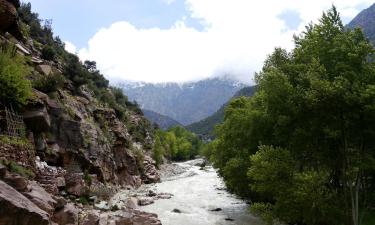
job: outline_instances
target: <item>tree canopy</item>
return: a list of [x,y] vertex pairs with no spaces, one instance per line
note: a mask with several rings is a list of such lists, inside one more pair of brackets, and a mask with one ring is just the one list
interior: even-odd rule
[[323,15],[317,24],[310,24],[303,33],[295,37],[295,47],[291,52],[278,48],[267,59],[262,70],[255,76],[259,91],[251,98],[240,98],[233,101],[226,108],[224,121],[217,129],[217,138],[210,155],[226,182],[229,189],[242,196],[250,198],[254,202],[252,210],[270,221],[280,220],[285,223],[300,224],[361,224],[363,216],[374,208],[375,142],[375,68],[372,58],[374,49],[359,29],[349,30],[343,26],[338,12],[334,7]]

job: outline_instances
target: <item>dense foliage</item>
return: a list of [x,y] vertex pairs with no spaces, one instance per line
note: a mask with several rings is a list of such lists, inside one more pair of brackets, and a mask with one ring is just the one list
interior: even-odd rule
[[295,37],[295,48],[289,53],[282,49],[276,49],[274,53],[268,57],[262,70],[256,77],[258,92],[251,98],[242,97],[231,102],[226,109],[223,123],[217,129],[217,139],[206,148],[205,152],[214,162],[230,190],[253,201],[252,210],[271,223],[278,220],[285,223],[294,224],[318,225],[364,224],[367,219],[365,215],[374,214],[375,194],[375,66],[370,58],[375,51],[359,29],[349,30],[345,29],[335,7],[322,15],[319,23],[309,25],[301,35]]
[[154,153],[153,157],[159,165],[162,161],[163,157],[171,160],[178,161],[187,160],[192,159],[199,154],[203,145],[202,141],[194,134],[179,126],[178,126],[165,131],[160,130],[156,133],[154,149]]
[[[58,68],[62,68],[62,72],[53,68],[49,75],[40,74],[34,71],[30,76],[33,88],[48,94],[52,97],[57,95],[53,93],[60,89],[69,90],[74,95],[84,95],[93,97],[93,102],[98,103],[102,106],[114,109],[117,116],[127,127],[135,142],[139,142],[143,143],[145,148],[151,149],[151,142],[146,140],[146,138],[152,138],[152,132],[151,125],[147,120],[142,117],[136,118],[131,118],[131,115],[142,115],[142,111],[136,102],[130,102],[121,89],[109,86],[109,81],[102,75],[98,69],[95,61],[87,61],[81,62],[78,56],[65,51],[65,45],[60,38],[54,36],[52,28],[52,20],[44,20],[40,19],[38,14],[33,12],[30,3],[22,3],[18,11],[22,32],[24,36],[33,40],[33,47],[39,51],[43,60],[52,61]],[[106,125],[103,120],[102,126],[105,130]],[[31,90],[25,87],[24,91]],[[22,104],[25,99],[20,99]],[[25,79],[24,82],[29,83]],[[19,85],[17,83],[12,85]]]
[[29,81],[24,78],[29,73],[29,69],[25,62],[25,60],[22,56],[18,55],[15,49],[10,46],[4,46],[0,48],[0,103],[4,105],[11,105],[17,107],[24,105],[31,96],[31,85]]

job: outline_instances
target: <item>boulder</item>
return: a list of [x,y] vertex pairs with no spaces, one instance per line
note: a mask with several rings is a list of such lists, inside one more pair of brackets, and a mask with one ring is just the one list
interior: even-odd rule
[[66,186],[65,178],[63,177],[57,177],[56,180],[56,184],[58,188],[62,188]]
[[156,165],[155,161],[149,156],[146,155],[144,158],[143,165],[144,163],[144,175],[143,180],[144,178],[145,183],[152,183],[159,182],[160,180],[160,176],[158,170],[157,170],[155,165]]
[[48,131],[51,125],[50,119],[47,111],[45,107],[37,109],[35,109],[26,111],[23,115],[24,121],[27,127],[36,133],[39,133]]
[[67,203],[66,199],[62,197],[57,196],[53,196],[53,199],[56,201],[55,210],[59,210],[63,208],[64,208],[64,207]]
[[27,197],[36,205],[41,209],[52,215],[54,211],[57,204],[57,202],[53,199],[52,195],[45,191],[37,182],[33,181],[32,180],[29,184],[29,188],[31,191],[23,194]]
[[71,203],[69,203],[65,205],[64,208],[55,213],[52,219],[52,220],[60,225],[75,224],[79,223],[78,222],[78,218],[79,210]]
[[125,204],[126,206],[126,208],[134,209],[137,208],[138,201],[135,197],[131,197],[127,199]]
[[132,219],[133,225],[146,225],[144,224],[151,225],[161,225],[161,223],[156,214],[144,212],[136,210],[133,212],[133,216]]
[[67,173],[65,177],[67,190],[68,193],[75,196],[80,196],[85,195],[88,193],[89,189],[85,182],[83,178],[83,173]]
[[136,210],[121,210],[123,211],[118,211],[114,212],[101,214],[100,219],[99,225],[153,225],[161,225],[161,223],[156,214],[144,212]]
[[82,225],[97,225],[99,224],[100,216],[99,212],[93,210],[88,212],[87,212],[85,216],[84,214],[84,217],[80,223]]
[[39,65],[37,68],[38,72],[40,72],[46,76],[49,76],[52,72],[52,67],[49,65]]
[[151,198],[146,197],[142,198],[139,198],[138,201],[138,205],[140,206],[144,206],[149,205],[154,203],[154,200]]
[[220,208],[216,208],[209,211],[215,212],[222,211],[222,209]]
[[172,212],[177,213],[182,213],[181,210],[177,209],[173,209]]
[[107,201],[100,201],[100,202],[94,205],[96,209],[104,210],[108,210],[110,209],[109,205]]
[[38,207],[28,199],[9,185],[2,181],[0,181],[0,224],[13,225],[36,225],[34,224],[43,225],[48,225],[49,223],[48,213],[44,211]]
[[20,191],[22,192],[27,190],[28,188],[28,180],[25,178],[19,175],[15,174],[8,174],[4,179],[6,183],[7,183],[18,191]]

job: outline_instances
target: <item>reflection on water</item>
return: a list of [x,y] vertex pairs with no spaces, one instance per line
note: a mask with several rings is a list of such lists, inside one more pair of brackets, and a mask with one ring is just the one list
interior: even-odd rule
[[[142,210],[158,214],[163,225],[243,225],[251,224],[256,225],[261,224],[259,220],[253,216],[248,211],[248,204],[225,191],[223,181],[212,167],[209,167],[205,170],[199,170],[199,167],[190,165],[193,163],[185,162],[187,163],[179,163],[180,166],[187,167],[187,171],[180,175],[166,180],[161,183],[151,186],[157,193],[164,192],[175,194],[171,199],[165,199],[157,200],[154,204],[142,207]],[[181,213],[172,212],[177,208]]]

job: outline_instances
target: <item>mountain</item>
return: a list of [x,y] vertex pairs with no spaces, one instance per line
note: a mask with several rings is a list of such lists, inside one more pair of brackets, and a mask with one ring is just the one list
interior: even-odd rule
[[122,88],[131,101],[137,101],[141,108],[144,109],[150,110],[169,117],[184,125],[191,124],[207,117],[215,112],[239,90],[245,86],[243,83],[226,78],[212,78],[194,82],[181,84],[175,83],[166,83],[156,84],[137,82],[138,83],[124,82],[117,85]]
[[347,26],[347,27],[352,29],[357,27],[362,28],[362,29],[364,33],[371,42],[373,44],[375,44],[375,4],[373,4],[373,5],[366,9],[360,12]]
[[172,127],[178,126],[182,126],[180,123],[173,119],[167,116],[163,115],[160,114],[150,110],[144,109],[143,110],[144,116],[150,121],[153,123],[158,125],[160,129],[166,130]]
[[[216,112],[210,116],[198,122],[188,125],[186,128],[191,131],[204,137],[204,138],[208,138],[213,136],[214,127],[223,121],[224,117],[225,108],[229,101],[228,102],[221,106],[221,108]],[[232,99],[237,98],[243,96],[252,96],[255,92],[256,90],[256,86],[252,86],[250,87],[246,87],[238,91],[232,98]]]

